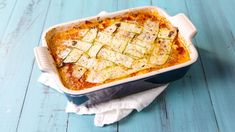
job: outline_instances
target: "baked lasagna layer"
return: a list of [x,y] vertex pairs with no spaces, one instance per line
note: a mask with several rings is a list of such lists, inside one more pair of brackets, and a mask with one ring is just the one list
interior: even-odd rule
[[111,18],[107,18],[101,19],[99,18],[77,24],[60,32],[57,31],[47,42],[52,55],[56,63],[62,81],[67,88],[74,90],[80,90],[126,78],[143,74],[185,62],[190,60],[189,53],[182,39],[178,34],[178,29],[170,24],[165,18],[161,16],[155,11],[146,11],[144,12],[128,13]]

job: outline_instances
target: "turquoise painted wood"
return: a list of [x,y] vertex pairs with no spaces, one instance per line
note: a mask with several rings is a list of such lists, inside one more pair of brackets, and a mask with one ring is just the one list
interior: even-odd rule
[[[166,92],[165,102],[166,104],[166,109],[168,116],[169,123],[169,127],[168,127],[171,132],[173,130],[178,131],[196,131],[194,132],[201,131],[217,131],[217,126],[215,117],[212,105],[210,105],[210,96],[208,95],[208,91],[206,87],[206,83],[204,79],[203,70],[201,68],[200,59],[195,65],[194,64],[186,76],[182,79],[173,83],[172,84]],[[180,0],[172,0],[170,1],[166,1],[168,4],[166,10],[169,14],[174,15],[180,12],[187,14],[190,18],[189,9],[185,3]],[[180,8],[175,8],[175,6],[182,7]],[[174,108],[178,107],[178,109]]]
[[[152,106],[146,109],[139,113],[135,112],[130,115],[129,118],[124,119],[124,120],[119,122],[119,131],[123,132],[138,131],[144,131],[148,132],[155,131],[161,131],[163,126],[162,127],[161,120],[161,108],[159,104],[158,102],[157,104],[157,100],[155,100]],[[140,1],[136,2],[135,0],[127,0],[129,1],[121,0],[123,1],[119,1],[118,6],[119,10],[124,9],[141,6],[151,5],[151,0]]]
[[[219,130],[228,131],[234,131],[234,125],[230,125],[234,123],[235,113],[233,112],[235,109],[235,99],[234,92],[235,84],[234,86],[235,72],[234,68],[235,66],[235,42],[233,34],[234,27],[230,26],[230,24],[235,22],[235,19],[230,18],[228,15],[225,18],[225,11],[227,7],[231,9],[234,5],[234,1],[229,4],[222,4],[222,1],[209,1],[203,2],[194,3],[197,1],[190,1],[189,5],[191,9],[192,19],[198,19],[198,15],[200,15],[201,21],[204,23],[199,23],[199,20],[194,23],[200,25],[199,30],[204,28],[205,32],[200,35],[196,38],[201,58],[203,70],[204,72],[211,100],[215,113]],[[213,7],[208,5],[214,2]],[[207,5],[207,8],[206,8],[200,5]],[[192,13],[197,9],[198,13]],[[228,23],[227,19],[228,17],[230,19]]]
[[0,27],[0,41],[1,39],[1,38],[3,35],[5,31],[9,21],[12,15],[12,13],[14,9],[16,4],[16,0],[13,0],[9,1],[0,1],[0,18],[1,22]]
[[[234,124],[235,120],[235,83],[235,25],[234,10],[235,2],[228,0],[165,0],[69,0],[0,0],[0,55],[1,59],[0,72],[0,132],[75,132],[80,131],[84,132],[103,131],[111,132],[114,131],[127,132],[131,131],[142,132],[160,131],[165,132],[214,132],[218,131],[223,132],[233,132],[235,128]],[[66,105],[66,98],[59,93],[38,83],[37,80],[41,73],[34,61],[33,48],[41,43],[41,34],[43,30],[55,24],[95,15],[104,10],[110,12],[123,9],[148,5],[158,6],[164,9],[171,15],[175,15],[182,12],[189,16],[189,17],[198,29],[198,33],[194,40],[194,42],[199,52],[199,59],[191,68],[184,78],[171,83],[169,87],[148,107],[139,113],[135,111],[129,116],[117,123],[101,128],[93,126],[93,115],[85,116],[80,116],[73,114],[68,114],[63,111]]]
[[16,131],[21,116],[21,112],[23,108],[26,94],[27,93],[29,81],[31,77],[32,68],[34,61],[34,56],[32,50],[39,42],[39,38],[41,33],[49,3],[49,1],[34,1],[26,0],[23,2],[18,1],[15,6],[12,15],[9,20],[6,28],[1,40],[0,51],[0,57],[5,59],[1,59],[0,72],[0,82],[1,86],[0,91],[0,112],[1,110],[0,119],[0,125],[1,131],[11,132]]

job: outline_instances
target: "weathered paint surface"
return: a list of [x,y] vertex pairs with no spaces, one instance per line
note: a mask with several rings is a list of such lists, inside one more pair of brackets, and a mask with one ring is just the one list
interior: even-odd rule
[[[89,131],[113,131],[130,132],[128,131],[143,132],[159,131],[168,132],[174,131],[187,132],[196,132],[200,131],[211,132],[219,131],[224,132],[233,132],[235,129],[234,121],[235,123],[235,88],[234,84],[235,80],[235,24],[234,10],[235,2],[227,0],[164,0],[75,0],[16,0],[0,0],[0,56],[1,60],[0,69],[0,130],[3,132],[69,132],[80,131],[84,132]],[[38,83],[37,79],[41,73],[35,63],[33,52],[33,48],[41,43],[41,34],[43,30],[55,24],[90,16],[95,15],[104,10],[110,12],[133,7],[144,6],[148,5],[159,6],[167,11],[170,15],[174,15],[178,13],[185,13],[192,21],[198,29],[198,33],[194,40],[194,42],[199,52],[199,59],[191,68],[185,77],[177,81],[171,83],[169,87],[148,107],[141,112],[134,112],[124,119],[117,123],[101,128],[94,127],[93,122],[94,116],[80,116],[73,114],[67,114],[63,111],[66,105],[66,98],[62,95],[53,90]]]

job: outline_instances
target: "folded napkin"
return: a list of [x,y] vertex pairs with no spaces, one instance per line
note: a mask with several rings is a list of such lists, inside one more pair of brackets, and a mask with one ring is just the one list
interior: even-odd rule
[[[66,112],[69,113],[75,113],[79,115],[90,114],[95,114],[94,122],[95,126],[99,126],[101,127],[105,125],[106,124],[111,124],[116,122],[122,119],[128,115],[134,110],[140,111],[151,103],[168,85],[169,84],[165,84],[155,88],[141,92],[124,97],[118,99],[114,99],[103,103],[98,104],[88,108],[84,105],[80,105],[78,106],[70,102],[67,103]],[[39,82],[56,90],[61,93],[63,93],[62,92],[56,84],[55,84],[53,79],[49,73],[42,73],[38,80]]]

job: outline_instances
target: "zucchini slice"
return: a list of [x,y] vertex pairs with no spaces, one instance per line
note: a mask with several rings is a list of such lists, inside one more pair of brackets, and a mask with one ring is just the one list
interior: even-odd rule
[[152,55],[150,57],[150,62],[153,64],[157,65],[161,65],[166,63],[169,57],[171,50],[172,44],[171,40],[167,39],[160,39],[160,37],[157,41],[157,43],[153,50]]
[[143,41],[150,42],[148,43],[153,43],[156,38],[157,38],[159,29],[159,23],[151,21],[152,20],[147,20],[144,24],[144,28],[142,33],[141,34],[137,36],[137,38]]
[[102,47],[103,45],[101,43],[97,42],[95,42],[93,46],[89,49],[88,54],[90,57],[96,57],[96,56]]
[[82,40],[83,41],[90,42],[94,42],[92,41],[96,38],[98,30],[97,28],[92,28],[94,29],[90,29],[85,35]]
[[80,78],[82,77],[87,70],[87,69],[78,65],[73,65],[73,67],[72,76],[73,76],[79,79]]
[[92,70],[91,70],[87,73],[86,80],[87,82],[94,83],[102,83],[109,78],[110,75],[106,73],[106,74],[101,71],[100,72]]
[[74,48],[73,48],[69,54],[64,60],[63,62],[66,63],[73,63],[77,61],[81,56],[83,53],[84,52],[78,49]]
[[124,22],[121,22],[120,25],[119,29],[125,30],[129,32],[138,33],[138,34],[141,33],[142,29],[142,27],[135,24],[128,23]]
[[102,83],[108,79],[113,79],[123,77],[127,75],[128,75],[128,74],[125,69],[126,68],[124,68],[120,66],[112,66],[114,67],[109,67],[104,69],[100,71],[89,71],[87,75],[86,81],[93,83]]
[[76,63],[77,64],[84,67],[88,69],[92,69],[93,67],[97,65],[98,61],[97,63],[97,59],[93,58],[90,58],[87,54],[83,54],[80,58]]
[[149,64],[147,59],[145,58],[141,59],[139,59],[134,61],[132,65],[132,69],[128,70],[128,73],[131,74],[139,71],[142,70],[146,69],[151,67],[151,65]]
[[165,28],[161,28],[158,35],[158,38],[161,38],[173,40],[177,35],[178,33],[178,29],[174,27],[170,29]]
[[157,65],[161,65],[165,64],[168,59],[169,55],[165,53],[162,53],[157,56],[151,56],[150,58],[150,62],[153,64]]
[[101,59],[99,61],[98,59],[98,64],[94,66],[94,70],[99,71],[108,67],[113,66],[114,66],[114,63],[110,61]]
[[157,37],[158,35],[158,33],[156,32],[149,32],[148,30],[144,30],[141,34],[136,37],[141,40],[149,43],[153,43]]
[[108,72],[106,73],[110,74],[110,78],[108,79],[114,79],[122,77],[129,75],[128,74],[127,70],[123,67],[121,66],[113,66],[115,67],[110,67],[106,69],[104,69],[104,72]]
[[112,36],[111,35],[104,32],[99,32],[97,36],[97,40],[96,38],[97,41],[105,44],[110,45],[112,38]]
[[139,59],[134,61],[132,65],[132,69],[136,69],[137,71],[144,68],[149,67],[148,60],[145,58],[141,59]]
[[112,40],[111,47],[112,49],[118,52],[122,53],[130,40],[134,37],[135,34],[134,33],[122,30],[118,30],[118,31],[115,35]]
[[113,24],[104,29],[104,31],[105,33],[110,35],[114,33],[116,31],[119,24],[118,23],[114,23],[116,24]]
[[125,48],[128,43],[128,40],[126,39],[114,37],[112,40],[111,47],[113,50],[121,53],[123,52]]
[[65,50],[59,52],[58,56],[60,57],[58,58],[65,59],[71,51],[71,49],[70,48],[66,48]]
[[92,45],[92,44],[87,42],[81,41],[76,41],[77,43],[72,47],[74,47],[81,50],[85,52],[89,50],[89,49]]
[[132,43],[132,44],[141,46],[145,48],[146,48],[147,52],[151,51],[151,50],[153,47],[154,46],[150,43],[140,40],[136,38],[135,37],[131,43]]
[[130,68],[133,62],[133,58],[130,57],[126,55],[124,55],[120,53],[104,48],[102,48],[98,54],[98,57],[104,59],[111,61],[117,64],[120,64],[126,67]]
[[158,33],[159,29],[159,23],[157,22],[151,21],[149,18],[144,24],[144,31],[146,31],[151,32]]
[[126,47],[124,53],[129,55],[132,56],[139,58],[145,57],[144,56],[144,55],[146,52],[146,48],[140,46],[135,44],[131,44],[129,43]]
[[135,35],[136,34],[128,31],[122,30],[118,30],[116,34],[115,35],[116,38],[126,39],[127,40],[131,40]]

